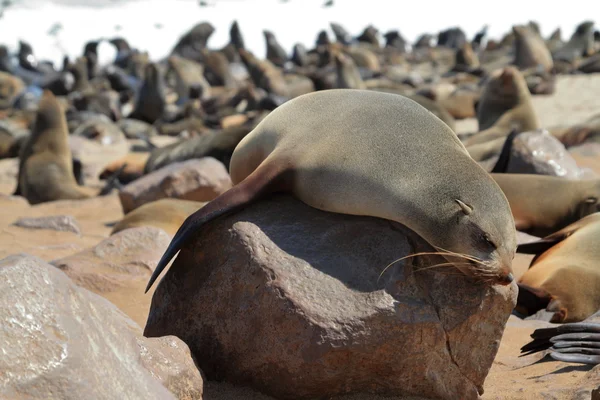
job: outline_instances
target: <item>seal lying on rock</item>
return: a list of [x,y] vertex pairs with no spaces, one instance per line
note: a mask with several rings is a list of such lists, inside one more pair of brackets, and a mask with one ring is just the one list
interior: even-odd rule
[[515,226],[507,199],[492,178],[473,160],[452,130],[439,119],[413,101],[403,96],[360,90],[342,89],[322,91],[301,96],[278,107],[238,144],[231,158],[230,173],[235,186],[186,219],[158,264],[148,284],[147,291],[167,264],[203,225],[218,217],[228,214],[275,192],[289,192],[308,205],[325,211],[383,218],[401,223],[420,235],[463,273],[489,283],[509,284],[513,280],[511,264],[516,248]]

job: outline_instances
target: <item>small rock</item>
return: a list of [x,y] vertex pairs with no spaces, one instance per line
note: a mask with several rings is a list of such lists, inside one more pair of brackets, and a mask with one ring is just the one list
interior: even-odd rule
[[125,214],[146,203],[167,197],[204,202],[210,201],[233,186],[231,179],[224,165],[216,159],[208,157],[171,164],[151,173],[125,186],[119,194],[123,209]]
[[211,222],[181,251],[156,289],[144,333],[148,337],[175,335],[187,343],[207,378],[247,386],[281,399],[314,399],[350,393],[366,393],[446,399],[477,399],[497,351],[505,324],[516,302],[516,284],[506,287],[475,285],[464,276],[416,270],[410,265],[395,265],[379,280],[380,274],[389,263],[413,252],[428,249],[424,241],[400,225],[381,219],[327,213],[307,206],[289,196],[280,196],[251,205],[237,214]]
[[83,122],[72,134],[73,137],[81,136],[99,143],[106,146],[124,142],[126,141],[125,135],[117,125],[111,121],[92,121]]
[[72,232],[78,235],[81,235],[81,230],[77,221],[74,217],[66,215],[61,215],[57,216],[51,216],[32,218],[19,218],[13,225],[24,228],[33,229],[47,229],[59,231]]
[[0,369],[2,373],[0,383],[0,398],[21,399],[47,399],[51,398],[68,400],[91,399],[202,399],[203,380],[192,359],[186,345],[177,338],[146,339],[140,335],[140,328],[108,301],[74,284],[64,273],[40,259],[29,255],[14,255],[0,261],[0,318],[3,322],[0,331]]

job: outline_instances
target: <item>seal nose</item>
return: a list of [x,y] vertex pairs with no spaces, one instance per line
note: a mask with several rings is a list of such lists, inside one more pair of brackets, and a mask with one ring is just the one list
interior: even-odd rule
[[507,273],[509,274],[500,277],[499,283],[502,285],[508,285],[513,282],[514,278],[513,274],[511,273]]

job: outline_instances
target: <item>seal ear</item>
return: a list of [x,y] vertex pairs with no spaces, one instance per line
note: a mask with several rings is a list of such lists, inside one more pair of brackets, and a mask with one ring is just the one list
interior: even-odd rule
[[465,215],[469,215],[472,213],[473,209],[473,208],[465,203],[458,199],[455,199],[455,200],[461,208],[463,212]]

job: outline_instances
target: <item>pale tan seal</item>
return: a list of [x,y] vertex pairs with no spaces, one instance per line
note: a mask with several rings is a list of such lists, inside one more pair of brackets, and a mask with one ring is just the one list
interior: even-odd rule
[[51,92],[46,90],[40,101],[36,119],[32,132],[21,152],[18,179],[18,187],[21,194],[32,204],[58,200],[89,198],[97,194],[97,190],[78,186],[74,174],[72,156],[68,141],[68,133],[67,124],[64,112],[56,98]]
[[[521,278],[519,284],[523,290],[528,290],[539,294],[535,297],[544,297],[549,301],[545,309],[554,313],[551,322],[561,323],[582,321],[596,312],[600,309],[600,237],[600,213],[593,213],[561,230],[538,241],[520,245],[517,251],[536,255],[527,271]],[[519,312],[533,311],[526,300],[516,305]]]
[[600,211],[600,179],[573,180],[557,177],[528,174],[493,173],[491,175],[501,188],[509,201],[517,230],[539,237],[547,236],[559,230],[589,214]]
[[465,274],[489,283],[509,284],[513,280],[511,264],[517,246],[514,223],[506,197],[494,181],[469,155],[452,130],[438,118],[415,102],[403,96],[362,90],[338,89],[311,93],[287,102],[273,111],[249,134],[236,147],[230,163],[230,173],[235,186],[189,217],[181,227],[160,261],[148,284],[149,288],[174,256],[203,225],[218,217],[228,214],[275,192],[288,192],[309,206],[328,212],[377,217],[401,223],[416,232]]

